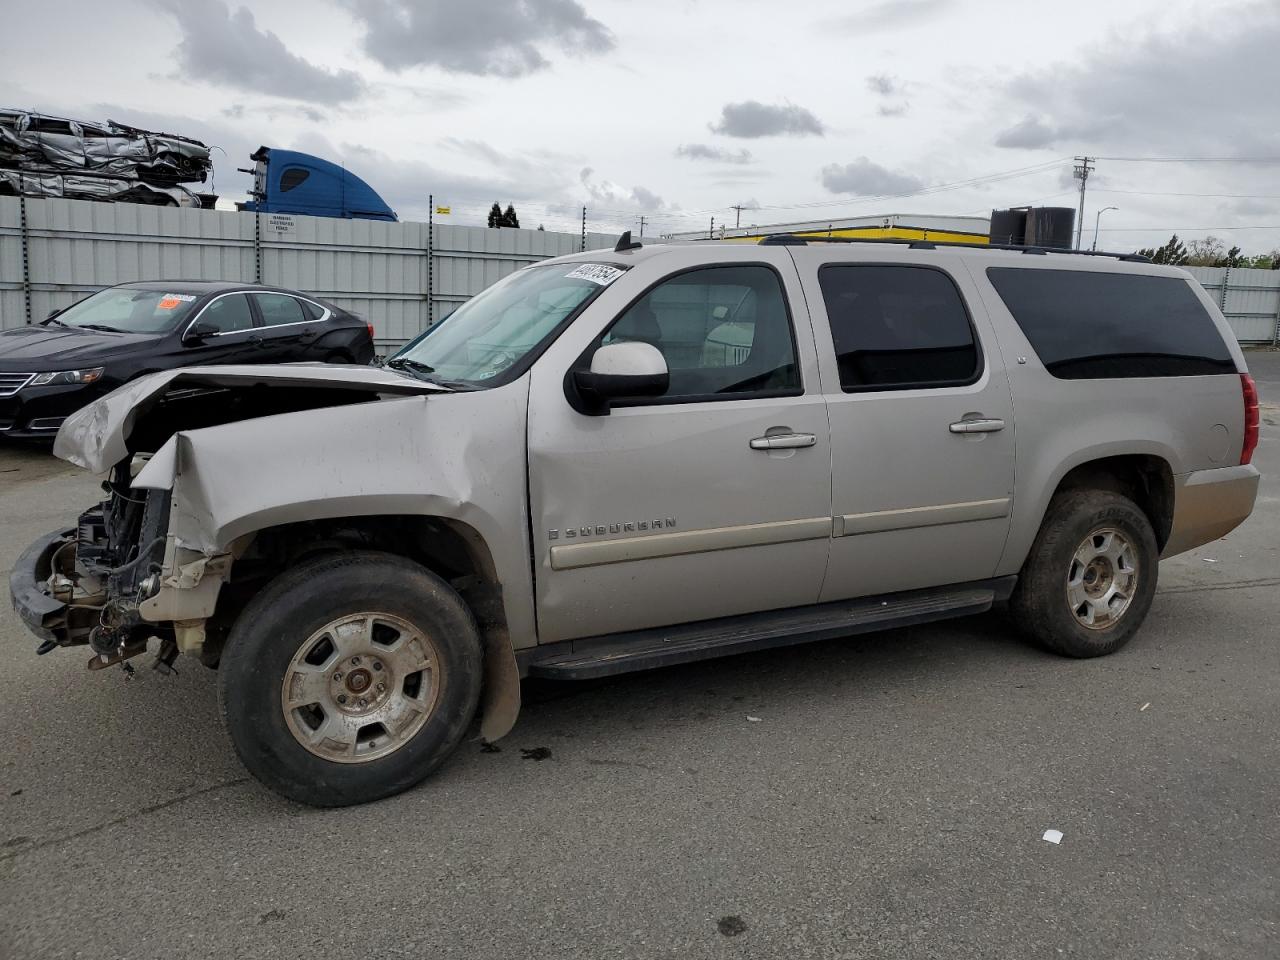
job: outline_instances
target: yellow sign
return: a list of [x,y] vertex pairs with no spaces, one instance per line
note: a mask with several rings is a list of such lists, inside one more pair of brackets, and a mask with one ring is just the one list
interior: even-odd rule
[[447,206],[436,206],[435,211],[436,215],[447,215],[451,214],[451,207]]

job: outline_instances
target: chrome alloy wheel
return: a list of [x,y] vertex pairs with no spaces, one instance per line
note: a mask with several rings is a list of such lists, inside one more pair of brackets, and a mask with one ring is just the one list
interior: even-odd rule
[[1129,607],[1137,587],[1139,573],[1136,563],[1136,551],[1124,534],[1113,528],[1099,528],[1088,535],[1076,550],[1070,562],[1066,586],[1067,602],[1077,622],[1088,629],[1097,630],[1107,629],[1119,621]]
[[406,744],[420,731],[435,707],[441,687],[442,660],[433,640],[405,620],[386,613],[366,612],[348,615],[327,624],[302,643],[285,672],[281,689],[281,706],[290,732],[309,753],[336,763],[360,763],[386,756]]

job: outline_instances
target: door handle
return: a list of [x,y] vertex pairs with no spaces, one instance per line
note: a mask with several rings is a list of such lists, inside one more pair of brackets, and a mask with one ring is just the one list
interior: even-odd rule
[[265,346],[265,340],[260,336],[253,336],[248,339],[248,342],[255,347],[261,347]]
[[970,419],[954,422],[949,425],[950,432],[954,434],[985,433],[997,432],[1003,429],[1005,425],[1004,419]]
[[791,433],[789,434],[770,435],[754,438],[749,441],[750,448],[754,450],[764,450],[789,449],[811,447],[815,445],[817,441],[815,434],[803,433]]

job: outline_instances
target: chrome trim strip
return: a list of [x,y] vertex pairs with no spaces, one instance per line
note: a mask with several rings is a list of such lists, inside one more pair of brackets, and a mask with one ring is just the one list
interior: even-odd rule
[[214,302],[227,296],[242,295],[247,296],[254,293],[272,293],[291,297],[296,300],[310,304],[323,312],[322,316],[314,320],[310,319],[285,324],[256,326],[243,330],[227,331],[211,334],[210,338],[215,337],[232,336],[250,333],[260,333],[265,330],[276,329],[313,323],[319,324],[327,321],[334,316],[333,311],[323,305],[305,297],[273,290],[251,290],[244,289],[228,291],[214,296],[191,318],[181,336],[184,337],[197,320]]
[[551,569],[564,570],[607,564],[684,555],[745,547],[827,538],[831,535],[832,523],[831,517],[825,517],[714,528],[553,546],[550,551]]
[[843,523],[843,535],[847,536],[1007,517],[1011,511],[1011,498],[994,499],[844,515],[840,519]]
[[14,396],[30,383],[36,375],[36,373],[2,373],[0,377],[5,377],[24,378],[16,386],[9,384],[0,387],[0,398],[8,398]]

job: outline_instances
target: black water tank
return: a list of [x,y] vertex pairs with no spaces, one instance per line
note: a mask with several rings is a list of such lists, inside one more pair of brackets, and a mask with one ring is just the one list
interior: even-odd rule
[[1076,211],[1072,208],[1055,207],[1031,208],[1027,215],[1026,245],[1050,248],[1071,249],[1073,245],[1073,238]]
[[1068,249],[1072,248],[1075,213],[1074,209],[1057,207],[1041,208],[1022,207],[992,211],[989,234],[989,241],[994,244],[1000,244]]
[[1013,245],[1021,245],[1025,244],[1027,208],[1019,209],[993,210],[991,214],[989,237],[990,243]]

